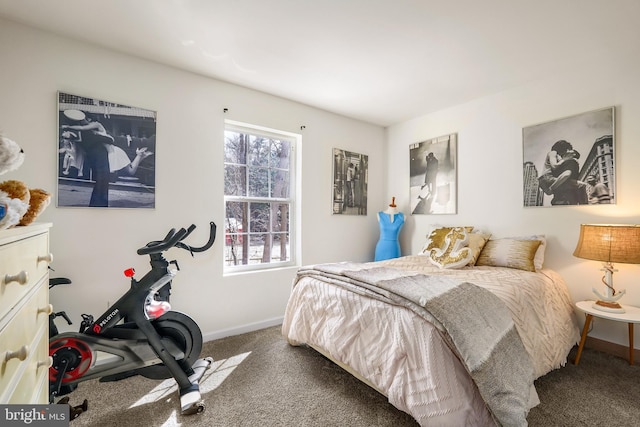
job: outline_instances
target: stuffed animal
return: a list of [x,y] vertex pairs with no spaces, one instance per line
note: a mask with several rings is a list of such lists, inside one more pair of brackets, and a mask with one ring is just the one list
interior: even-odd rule
[[51,194],[41,189],[29,189],[23,182],[15,180],[8,181],[0,182],[0,205],[3,205],[5,214],[0,220],[0,229],[4,229],[12,227],[16,225],[23,226],[31,224],[45,209],[49,205],[51,198]]
[[26,213],[22,217],[17,225],[24,226],[31,224],[46,208],[50,204],[51,198],[51,194],[44,190],[40,189],[29,189],[30,196],[29,201],[29,207]]
[[18,224],[29,208],[30,193],[28,187],[20,181],[12,180],[8,181],[0,182],[0,203],[4,208],[4,215],[0,220],[0,229],[4,229],[12,227]]
[[23,150],[17,143],[10,139],[0,135],[0,175],[18,168],[23,163],[25,155]]
[[[28,225],[34,221],[38,215],[40,215],[49,204],[52,196],[44,190],[38,189],[29,189],[27,185],[20,181],[14,180],[0,182],[0,230],[19,225],[23,226]],[[0,135],[0,175],[18,168],[24,161],[24,152],[18,144],[10,139]]]

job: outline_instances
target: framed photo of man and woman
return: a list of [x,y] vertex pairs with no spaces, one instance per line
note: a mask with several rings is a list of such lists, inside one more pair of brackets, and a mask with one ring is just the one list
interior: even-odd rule
[[410,208],[412,214],[457,214],[457,134],[453,133],[410,145]]
[[145,109],[73,94],[58,92],[58,172],[57,207],[145,208],[155,208],[156,112]]
[[615,204],[616,198],[615,131],[614,133],[615,111],[614,106],[523,128],[523,203],[524,207],[609,204]]

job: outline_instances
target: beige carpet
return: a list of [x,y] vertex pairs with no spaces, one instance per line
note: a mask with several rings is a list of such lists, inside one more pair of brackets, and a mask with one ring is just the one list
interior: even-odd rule
[[[201,386],[207,407],[203,414],[184,417],[179,414],[177,390],[171,381],[162,382],[135,377],[113,383],[87,382],[81,384],[75,392],[69,395],[72,404],[79,404],[85,398],[89,400],[89,410],[71,423],[72,427],[201,426],[352,426],[417,426],[410,416],[391,406],[384,397],[309,348],[289,346],[281,335],[279,326],[259,331],[206,343],[202,356],[212,356],[216,361],[213,367],[206,373]],[[532,426],[633,426],[640,422],[640,367],[630,365],[624,360],[586,349],[578,367],[570,364],[543,377],[536,384],[542,403],[531,411],[528,422]]]

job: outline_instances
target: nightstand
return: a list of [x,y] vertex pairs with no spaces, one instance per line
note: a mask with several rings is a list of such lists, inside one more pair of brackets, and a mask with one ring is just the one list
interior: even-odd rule
[[629,341],[629,364],[634,365],[634,346],[633,342],[634,332],[634,324],[640,323],[640,308],[632,306],[624,305],[625,313],[618,313],[603,311],[592,307],[595,301],[582,301],[576,303],[576,307],[586,314],[586,318],[574,364],[578,365],[592,319],[596,317],[615,321],[628,323]]

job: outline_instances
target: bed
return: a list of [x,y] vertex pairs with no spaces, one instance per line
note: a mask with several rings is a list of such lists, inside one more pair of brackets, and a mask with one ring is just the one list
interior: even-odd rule
[[[291,345],[309,345],[387,397],[390,403],[413,416],[420,425],[453,426],[526,425],[527,411],[539,403],[533,381],[541,376],[565,364],[570,350],[579,340],[579,331],[566,285],[558,273],[542,267],[544,235],[492,240],[486,233],[465,262],[458,256],[461,249],[472,247],[467,236],[451,246],[451,239],[433,242],[429,240],[420,254],[370,263],[337,263],[306,266],[298,271],[287,306],[282,328],[283,334]],[[432,261],[448,246],[447,259],[459,263],[451,269]],[[540,243],[523,252],[517,245],[537,239]],[[527,269],[514,262],[514,258],[527,258]]]

